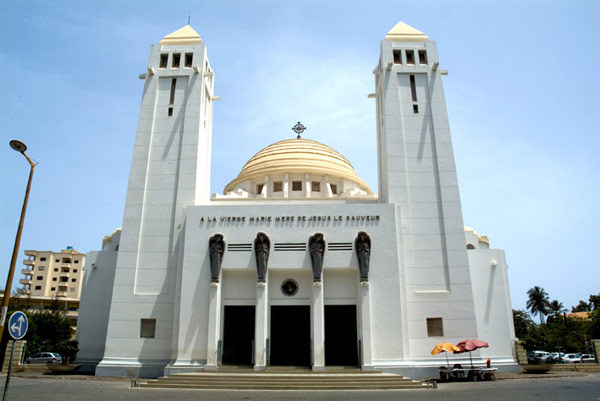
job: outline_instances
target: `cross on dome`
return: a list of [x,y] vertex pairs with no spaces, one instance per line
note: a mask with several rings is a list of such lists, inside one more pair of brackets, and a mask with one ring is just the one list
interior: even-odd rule
[[297,135],[297,139],[301,139],[301,133],[302,133],[308,128],[303,125],[302,125],[300,121],[298,123],[292,127],[292,129]]

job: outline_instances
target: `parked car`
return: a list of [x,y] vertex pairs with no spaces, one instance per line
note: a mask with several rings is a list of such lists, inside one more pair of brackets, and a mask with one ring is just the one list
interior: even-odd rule
[[566,363],[573,363],[580,362],[581,354],[577,353],[569,353],[571,354],[566,354],[563,358],[563,362]]
[[595,358],[594,355],[590,354],[583,354],[578,358],[573,360],[573,363],[593,363],[595,362]]
[[548,359],[551,355],[549,352],[543,351],[533,351],[533,357],[539,362],[545,363],[549,362]]
[[551,353],[548,359],[548,362],[557,363],[561,363],[562,361],[562,359],[565,355],[565,353],[560,352],[554,352],[552,353]]
[[45,352],[39,352],[25,359],[25,364],[62,364],[62,357],[59,353]]

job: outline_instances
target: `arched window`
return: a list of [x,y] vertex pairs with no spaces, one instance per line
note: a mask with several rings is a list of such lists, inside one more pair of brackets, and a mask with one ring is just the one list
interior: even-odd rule
[[475,249],[474,245],[470,244],[467,244],[466,248],[469,249]]

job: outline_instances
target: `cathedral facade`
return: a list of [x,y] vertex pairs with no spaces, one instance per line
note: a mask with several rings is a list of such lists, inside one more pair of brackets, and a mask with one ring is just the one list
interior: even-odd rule
[[[464,228],[442,79],[435,43],[420,31],[400,22],[385,36],[374,75],[377,123],[378,195],[358,176],[349,161],[330,146],[302,137],[303,125],[295,124],[296,138],[273,143],[252,156],[221,194],[209,195],[214,74],[201,38],[189,25],[167,36],[151,48],[145,79],[122,228],[104,239],[102,251],[88,253],[78,328],[79,362],[95,367],[97,376],[124,376],[133,372],[145,376],[218,369],[224,365],[245,365],[259,371],[271,366],[306,366],[319,371],[331,366],[352,366],[400,373],[414,378],[435,376],[442,359],[429,353],[438,342],[482,338],[491,346],[472,354],[476,363],[489,358],[502,370],[517,367],[512,346],[515,340],[504,253],[490,248],[487,238]],[[450,357],[458,363],[470,360],[464,354]]]

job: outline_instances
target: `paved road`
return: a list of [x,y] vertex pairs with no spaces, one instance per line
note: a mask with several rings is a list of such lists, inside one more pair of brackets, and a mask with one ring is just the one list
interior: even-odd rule
[[[61,401],[82,401],[139,400],[147,401],[158,400],[256,401],[310,401],[317,400],[330,401],[431,400],[487,401],[508,400],[548,400],[573,401],[600,400],[600,375],[594,374],[581,377],[499,380],[494,382],[452,383],[441,384],[437,390],[367,391],[350,391],[338,392],[316,391],[272,391],[268,392],[248,391],[165,390],[159,389],[130,389],[128,380],[99,380],[94,378],[76,377],[39,377],[32,378],[12,377],[7,400],[14,401],[54,400]],[[0,379],[3,387],[5,375],[1,375]]]

